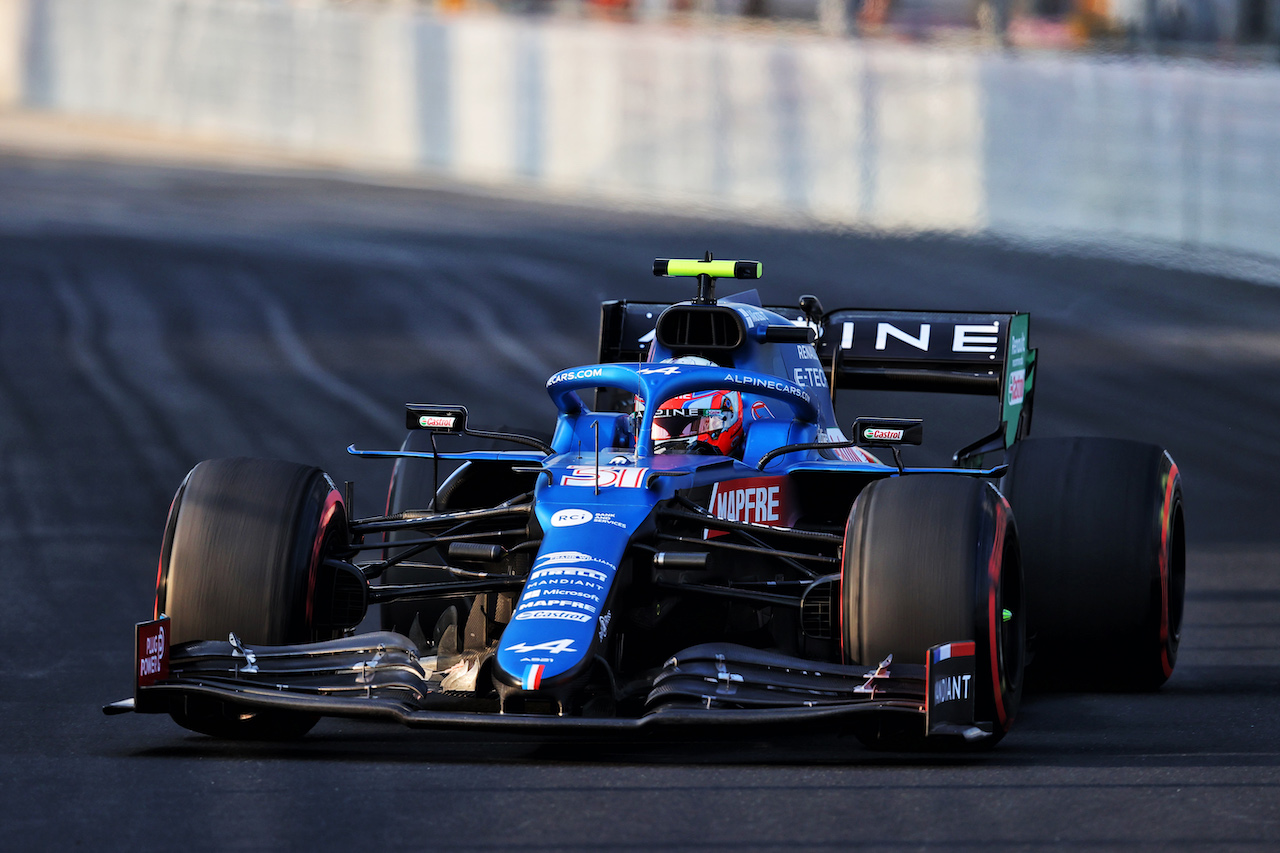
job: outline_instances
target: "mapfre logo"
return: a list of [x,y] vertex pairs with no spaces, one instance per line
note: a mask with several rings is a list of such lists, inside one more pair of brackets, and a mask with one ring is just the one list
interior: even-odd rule
[[784,477],[769,477],[738,480],[716,484],[713,489],[709,508],[716,517],[730,521],[776,526],[789,526],[794,523],[794,512],[789,483]]

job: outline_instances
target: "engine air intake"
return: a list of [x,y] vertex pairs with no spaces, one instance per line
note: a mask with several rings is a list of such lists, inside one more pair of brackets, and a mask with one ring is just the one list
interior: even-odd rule
[[746,329],[738,312],[726,307],[695,305],[678,305],[668,309],[659,317],[656,327],[656,337],[659,342],[674,353],[714,350],[736,350],[745,341]]

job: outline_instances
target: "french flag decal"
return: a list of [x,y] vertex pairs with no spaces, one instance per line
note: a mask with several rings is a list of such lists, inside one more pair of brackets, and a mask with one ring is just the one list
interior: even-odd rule
[[525,690],[538,690],[544,669],[544,664],[531,664],[526,667],[522,681],[522,688]]
[[973,656],[975,653],[975,643],[971,641],[940,645],[933,649],[933,663],[940,663],[953,657],[962,656]]

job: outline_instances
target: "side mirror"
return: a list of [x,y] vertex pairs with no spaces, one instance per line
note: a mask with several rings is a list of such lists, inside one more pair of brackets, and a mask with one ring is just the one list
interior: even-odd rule
[[903,445],[920,445],[923,441],[923,419],[883,418],[860,417],[855,420],[853,426],[854,441],[858,446],[877,447],[895,447]]
[[460,406],[406,403],[406,425],[408,429],[417,429],[456,434],[465,434],[467,430],[467,408]]

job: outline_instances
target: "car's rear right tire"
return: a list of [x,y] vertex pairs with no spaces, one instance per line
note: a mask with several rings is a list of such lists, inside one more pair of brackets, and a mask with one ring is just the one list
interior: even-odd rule
[[1133,441],[1099,438],[1052,438],[1019,441],[1009,452],[1009,470],[1002,487],[1017,517],[1022,538],[1028,605],[1028,631],[1033,655],[1028,674],[1038,686],[1071,689],[1155,690],[1172,675],[1180,642],[1185,586],[1185,543],[1180,474],[1170,455],[1157,446]]

